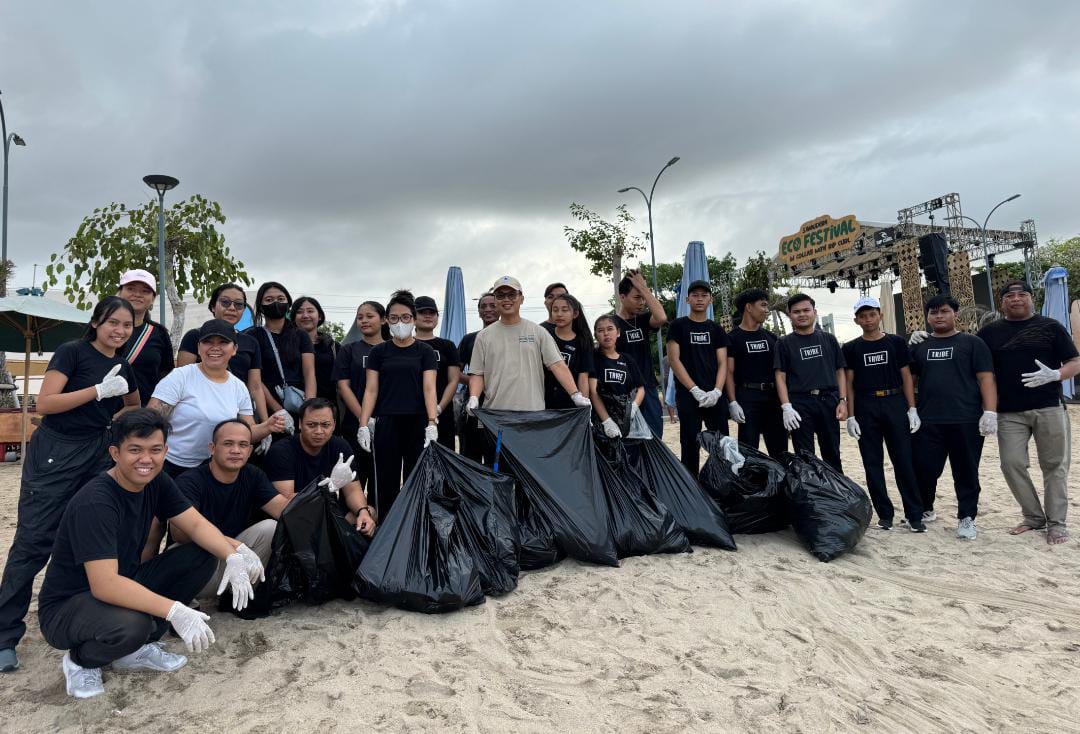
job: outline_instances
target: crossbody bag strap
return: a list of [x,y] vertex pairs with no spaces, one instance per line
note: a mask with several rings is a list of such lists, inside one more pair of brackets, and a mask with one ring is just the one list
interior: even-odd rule
[[129,364],[133,364],[140,354],[143,349],[149,341],[154,329],[153,325],[148,320],[143,324],[143,329],[132,345],[128,352],[125,359]]
[[282,390],[286,384],[287,384],[279,354],[271,331],[267,327],[263,326],[262,329],[266,334],[270,343],[282,382]]

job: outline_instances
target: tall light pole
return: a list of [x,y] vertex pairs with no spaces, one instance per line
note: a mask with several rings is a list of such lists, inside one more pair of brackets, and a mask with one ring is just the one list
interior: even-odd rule
[[26,146],[25,140],[14,132],[9,134],[7,131],[3,108],[2,100],[0,100],[0,138],[3,142],[3,160],[4,166],[2,196],[2,223],[0,225],[0,239],[2,239],[2,253],[0,253],[0,265],[3,269],[3,277],[0,281],[0,297],[6,297],[8,260],[7,235],[8,207],[9,151],[12,143],[19,146]]
[[166,270],[164,196],[166,191],[170,190],[179,184],[179,180],[171,176],[158,174],[144,176],[142,181],[157,192],[159,200],[159,225],[158,248],[159,265],[158,280],[158,288],[160,300],[160,323],[165,324],[165,292]]
[[[652,270],[652,283],[654,295],[659,300],[653,228],[652,209],[653,196],[658,181],[663,172],[680,160],[680,156],[674,156],[667,163],[658,173],[648,195],[639,187],[633,186],[619,189],[617,193],[625,193],[636,189],[643,197],[646,203],[649,225],[649,239]],[[663,352],[661,332],[658,330],[656,335],[658,352],[658,358],[661,382],[661,390],[666,389],[666,377],[663,367]]]
[[996,209],[1005,204],[1021,197],[1019,193],[1011,196],[1000,202],[992,208],[981,225],[974,219],[968,216],[961,215],[962,219],[966,219],[976,225],[979,229],[984,251],[984,259],[985,271],[989,300],[991,311],[995,310],[995,300],[993,292],[992,277],[992,270],[990,259],[989,244],[986,237],[986,228],[990,218]]

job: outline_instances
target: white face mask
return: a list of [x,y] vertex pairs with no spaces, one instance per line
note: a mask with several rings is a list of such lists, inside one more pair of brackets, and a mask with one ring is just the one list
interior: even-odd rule
[[391,324],[389,328],[391,336],[399,340],[405,340],[413,336],[415,325],[411,323],[398,323],[396,324]]

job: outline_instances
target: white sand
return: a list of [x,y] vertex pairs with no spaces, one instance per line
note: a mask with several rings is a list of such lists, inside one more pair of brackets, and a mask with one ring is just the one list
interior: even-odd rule
[[[1005,533],[1020,517],[997,466],[997,442],[991,439],[985,448],[979,538],[973,544],[955,540],[950,481],[943,481],[938,520],[925,535],[870,530],[857,551],[827,565],[812,559],[789,531],[766,536],[740,536],[738,553],[698,548],[690,555],[626,559],[618,570],[570,562],[522,576],[518,591],[462,612],[432,617],[363,603],[333,602],[317,609],[295,605],[255,623],[216,613],[212,621],[219,644],[175,674],[105,674],[106,696],[77,703],[65,696],[59,653],[43,642],[31,611],[29,632],[19,649],[23,666],[17,674],[0,676],[0,731],[306,732],[383,730],[522,731],[1078,731],[1080,725],[1080,544],[1048,547],[1039,532],[1013,538]],[[14,531],[19,469],[0,467],[0,561]],[[863,481],[855,443],[844,435],[844,458],[850,475]],[[1074,435],[1080,435],[1080,410],[1071,407]]]

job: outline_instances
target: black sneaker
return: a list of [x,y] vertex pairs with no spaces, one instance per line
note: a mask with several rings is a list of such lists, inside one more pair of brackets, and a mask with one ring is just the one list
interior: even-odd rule
[[920,520],[915,520],[913,521],[909,521],[908,523],[910,531],[914,533],[926,533],[927,529],[924,523]]
[[876,525],[877,528],[881,530],[892,531],[893,527],[892,523],[879,520]]

